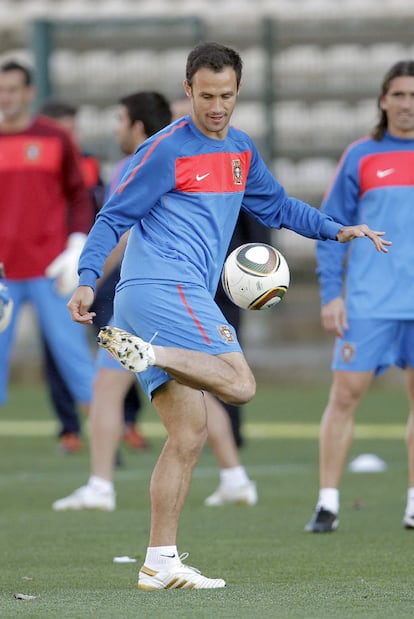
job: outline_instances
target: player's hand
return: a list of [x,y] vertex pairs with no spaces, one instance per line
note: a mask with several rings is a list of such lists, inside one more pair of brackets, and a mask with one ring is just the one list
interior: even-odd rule
[[336,297],[321,307],[321,322],[324,329],[329,332],[339,337],[343,337],[344,331],[348,326],[345,304],[342,297]]
[[367,237],[372,240],[377,250],[386,253],[388,252],[387,246],[389,246],[393,243],[382,238],[386,232],[372,230],[365,224],[359,224],[361,225],[349,226],[344,226],[337,232],[337,240],[342,243],[348,242],[355,238]]
[[356,226],[343,226],[338,232],[336,237],[340,243],[347,243],[353,239],[367,237],[373,242],[377,251],[382,251],[385,255],[388,251],[388,246],[392,245],[391,241],[382,238],[386,232],[380,232],[377,230],[371,230],[371,228],[365,224],[360,224]]
[[79,286],[73,294],[67,305],[73,321],[75,321],[84,324],[93,324],[93,318],[97,315],[93,312],[88,311],[94,300],[94,290],[88,286]]

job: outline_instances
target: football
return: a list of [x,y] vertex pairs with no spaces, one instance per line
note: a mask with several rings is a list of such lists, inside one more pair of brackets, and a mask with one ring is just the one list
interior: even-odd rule
[[276,305],[282,300],[289,286],[290,280],[290,271],[286,260],[279,250],[269,245],[261,243],[248,243],[237,248],[230,253],[225,261],[222,273],[222,282],[224,290],[231,301],[240,308],[252,310],[263,310]]

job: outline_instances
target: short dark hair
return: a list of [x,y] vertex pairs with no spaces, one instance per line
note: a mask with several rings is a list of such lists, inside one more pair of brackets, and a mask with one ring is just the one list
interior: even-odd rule
[[10,60],[3,63],[0,67],[0,73],[4,73],[14,71],[19,71],[23,74],[24,78],[24,82],[26,86],[30,86],[33,82],[33,78],[31,70],[26,66],[14,60]]
[[118,104],[125,106],[132,126],[137,121],[142,121],[146,135],[150,137],[170,123],[172,119],[172,114],[169,102],[162,94],[154,91],[141,91],[119,98]]
[[45,101],[40,108],[39,112],[42,114],[55,119],[60,119],[67,116],[71,117],[75,117],[77,115],[78,109],[76,106],[64,101],[51,99]]
[[381,88],[381,91],[378,97],[377,104],[379,112],[379,121],[372,131],[372,137],[377,141],[381,140],[388,125],[388,120],[387,113],[380,107],[381,98],[387,94],[391,87],[391,82],[396,78],[405,76],[414,77],[414,60],[404,60],[396,63],[388,70],[384,77]]
[[188,55],[186,66],[186,80],[191,87],[194,74],[201,68],[207,68],[215,72],[221,72],[225,67],[229,67],[233,68],[236,74],[237,86],[239,86],[241,81],[243,63],[239,54],[231,48],[215,42],[202,42],[195,47]]

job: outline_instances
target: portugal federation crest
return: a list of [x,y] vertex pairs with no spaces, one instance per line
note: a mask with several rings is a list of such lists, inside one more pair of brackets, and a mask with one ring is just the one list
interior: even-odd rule
[[351,343],[343,343],[341,351],[342,359],[345,363],[349,363],[353,360],[355,353],[355,345]]
[[228,325],[218,325],[217,328],[219,333],[223,340],[227,343],[231,343],[235,342],[235,339],[233,333],[231,329]]
[[232,159],[233,175],[234,182],[237,186],[242,184],[242,172],[241,163],[240,159],[234,159],[233,161]]

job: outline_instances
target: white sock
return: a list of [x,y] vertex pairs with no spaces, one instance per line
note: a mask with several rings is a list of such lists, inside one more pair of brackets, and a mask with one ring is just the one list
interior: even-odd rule
[[166,568],[178,565],[181,563],[176,546],[160,546],[158,547],[148,547],[147,549],[145,561],[145,566],[156,571],[160,571]]
[[319,495],[317,505],[317,509],[322,507],[327,510],[332,512],[337,515],[339,511],[339,490],[335,488],[320,488]]
[[414,514],[414,487],[410,487],[412,488],[408,488],[407,494],[407,498],[406,513],[411,516],[413,516]]
[[98,492],[103,493],[114,492],[113,482],[97,476],[91,475],[88,481],[88,485],[94,488]]
[[221,484],[227,487],[236,488],[242,486],[246,484],[250,481],[245,470],[243,466],[239,465],[239,466],[229,468],[221,469],[220,472],[220,476]]

